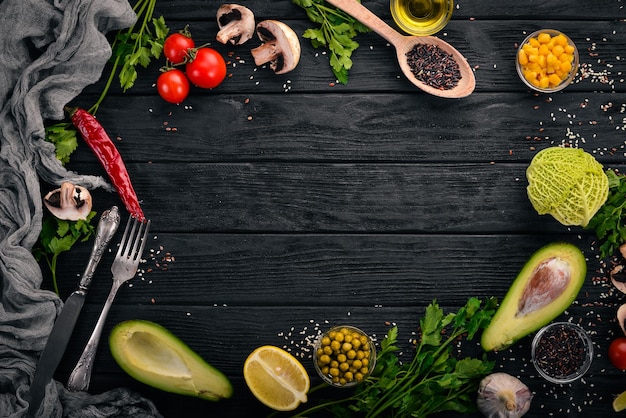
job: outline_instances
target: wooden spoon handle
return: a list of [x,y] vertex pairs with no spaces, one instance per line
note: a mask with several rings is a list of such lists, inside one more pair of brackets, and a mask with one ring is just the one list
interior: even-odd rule
[[402,41],[405,36],[396,31],[385,22],[356,0],[325,0],[330,4],[336,7],[355,18],[395,46],[396,46]]

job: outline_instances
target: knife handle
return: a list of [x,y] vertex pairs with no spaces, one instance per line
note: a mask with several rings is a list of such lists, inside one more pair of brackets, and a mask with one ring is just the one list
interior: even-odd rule
[[95,239],[90,258],[79,284],[79,292],[86,294],[96,268],[100,261],[104,252],[119,226],[120,222],[120,216],[118,206],[112,206],[111,208],[103,212],[97,227]]

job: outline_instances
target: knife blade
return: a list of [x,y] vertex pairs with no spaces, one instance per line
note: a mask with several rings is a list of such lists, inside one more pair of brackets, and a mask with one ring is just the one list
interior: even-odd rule
[[103,212],[97,227],[94,243],[89,261],[82,276],[77,289],[68,297],[54,325],[43,350],[34,375],[28,395],[29,403],[28,415],[33,418],[39,409],[41,403],[45,396],[45,390],[62,358],[84,303],[94,273],[109,243],[119,226],[120,216],[118,206],[114,206]]

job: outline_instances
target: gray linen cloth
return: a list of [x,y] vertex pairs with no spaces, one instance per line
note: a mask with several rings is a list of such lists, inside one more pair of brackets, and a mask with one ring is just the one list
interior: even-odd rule
[[[53,292],[41,290],[42,272],[30,252],[40,233],[43,212],[39,179],[57,185],[66,180],[91,189],[99,187],[113,190],[103,178],[70,172],[61,166],[55,157],[53,145],[44,140],[44,120],[63,120],[63,107],[87,86],[99,80],[112,51],[104,33],[130,26],[137,18],[126,0],[0,0],[0,296],[0,417],[23,417],[28,407],[26,397],[40,354],[63,303]],[[61,383],[53,380],[46,388],[46,395],[37,415],[43,417],[148,417],[161,416],[150,401],[128,390],[120,388],[98,395],[68,392]]]

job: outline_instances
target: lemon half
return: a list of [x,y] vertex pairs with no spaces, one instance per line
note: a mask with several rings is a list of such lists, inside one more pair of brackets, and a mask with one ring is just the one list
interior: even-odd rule
[[613,409],[617,412],[619,412],[625,409],[626,409],[626,391],[624,391],[615,398],[613,402]]
[[310,378],[302,364],[288,352],[275,346],[267,345],[255,349],[247,358],[244,364],[243,374],[247,385],[255,397],[265,405],[275,410],[282,411],[292,411],[307,400],[307,395],[310,385]]

